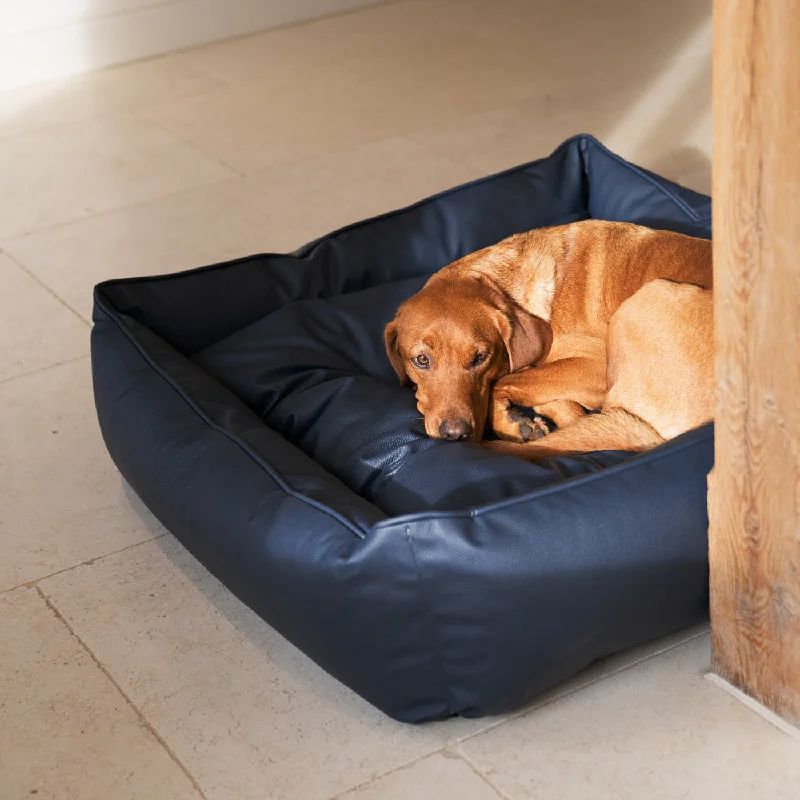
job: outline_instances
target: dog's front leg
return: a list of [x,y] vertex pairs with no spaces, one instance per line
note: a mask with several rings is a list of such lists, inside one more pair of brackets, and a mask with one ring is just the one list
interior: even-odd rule
[[532,408],[536,414],[549,419],[561,429],[583,416],[588,409],[600,409],[606,393],[606,366],[604,360],[580,357],[559,360],[504,376],[494,386],[491,404],[490,423],[497,436],[509,441],[524,442],[538,438],[550,431],[548,425],[538,417],[533,420],[517,412],[516,406]]

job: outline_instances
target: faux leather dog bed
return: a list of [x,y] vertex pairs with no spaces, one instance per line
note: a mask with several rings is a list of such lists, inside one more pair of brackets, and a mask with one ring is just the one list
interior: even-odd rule
[[416,291],[431,273],[461,256],[523,230],[589,217],[629,221],[709,237],[711,201],[621,160],[588,135],[565,141],[551,156],[435,196],[405,209],[344,228],[287,255],[261,255],[173,275],[106,282],[96,287],[92,356],[97,411],[108,450],[128,482],[166,527],[235,594],[325,669],[389,715],[408,722],[509,711],[600,657],[691,624],[704,616],[707,603],[706,477],[713,460],[711,426],[700,428],[643,455],[604,452],[534,464],[488,452],[478,445],[426,439],[411,389],[400,387],[383,349],[382,329],[401,301]]

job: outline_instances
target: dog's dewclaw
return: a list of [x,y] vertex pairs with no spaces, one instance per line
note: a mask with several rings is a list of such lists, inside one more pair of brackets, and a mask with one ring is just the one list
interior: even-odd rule
[[540,417],[535,417],[533,421],[534,428],[533,429],[533,439],[537,440],[545,436],[551,432],[546,422]]

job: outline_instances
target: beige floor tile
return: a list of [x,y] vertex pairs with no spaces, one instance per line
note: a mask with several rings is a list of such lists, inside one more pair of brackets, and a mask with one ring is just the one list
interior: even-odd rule
[[[654,89],[631,80],[629,85],[617,88],[599,86],[594,79],[572,86],[564,85],[517,103],[412,133],[410,138],[430,148],[489,172],[498,171],[546,155],[565,139],[579,133],[590,133],[623,157],[698,191],[710,192],[710,163],[711,141],[710,118],[710,58],[705,54],[683,59],[669,78],[669,88],[660,85]],[[664,98],[672,93],[674,103],[665,103]],[[547,87],[547,79],[539,83]]]
[[220,82],[175,58],[166,57],[127,65],[61,81],[51,82],[0,92],[0,138],[16,135],[56,125],[80,121],[105,114],[160,103],[174,101],[218,88]]
[[0,238],[9,237],[153,199],[171,193],[221,180],[234,174],[216,161],[151,125],[125,114],[61,126],[0,141],[0,173],[3,177],[3,190],[0,196]]
[[[695,147],[682,141],[709,103],[710,3],[684,0],[671,4],[644,4],[623,0],[600,4],[583,0],[566,14],[560,2],[527,3],[520,0],[502,0],[496,3],[441,1],[401,3],[201,49],[180,57],[232,85],[228,89],[148,109],[143,113],[160,125],[246,173],[354,142],[445,127],[431,132],[446,153],[451,143],[471,156],[471,163],[491,170],[534,158],[568,136],[584,131],[606,133],[632,157],[680,160],[679,171],[697,173],[696,153],[671,151]],[[487,113],[528,98],[539,99],[510,115]]]
[[559,92],[548,93],[500,109],[496,109],[411,134],[410,138],[438,152],[446,153],[489,173],[498,171],[545,156],[567,138],[580,133],[590,133],[605,141],[605,135],[613,126],[617,117],[636,97],[635,91],[621,90],[599,94],[583,85]]
[[[629,80],[632,73],[647,73],[681,52],[692,53],[698,49],[691,35],[710,15],[710,1],[682,0],[668,4],[644,4],[631,0],[612,0],[599,5],[593,0],[576,0],[565,14],[561,0],[436,0],[410,0],[377,6],[352,14],[337,16],[192,50],[176,56],[188,64],[233,86],[266,79],[284,85],[297,70],[340,63],[349,58],[372,58],[374,64],[394,63],[401,69],[416,69],[421,61],[447,67],[447,61],[459,69],[465,84],[473,66],[506,65],[506,80],[515,81],[514,66],[535,92],[543,83],[581,77],[588,80],[601,72],[605,82]],[[498,82],[495,89],[503,92],[503,84]],[[440,80],[442,76],[430,75],[432,81]]]
[[466,1],[462,15],[470,28],[480,27],[492,51],[480,56],[495,66],[490,79],[499,84],[504,76],[522,75],[531,87],[521,102],[484,111],[426,128],[421,125],[411,138],[491,172],[542,156],[567,137],[584,132],[593,133],[619,154],[707,192],[710,181],[710,64],[711,32],[710,3],[685,0],[669,4],[647,4],[618,0],[608,3],[578,2],[566,14],[562,3],[501,2],[496,4]]
[[461,743],[459,749],[498,789],[515,800],[558,798],[609,798],[676,797],[703,800],[795,799],[800,781],[800,743],[779,730],[701,676],[709,662],[708,637],[704,635],[620,674]]
[[481,721],[454,720],[418,727],[393,722],[324,673],[231,596],[172,537],[166,537],[44,581],[43,589],[200,783],[209,798],[321,800],[437,750],[451,738],[479,729]]
[[388,136],[398,132],[389,96],[370,97],[358,91],[358,80],[340,70],[323,69],[295,74],[287,87],[275,88],[269,80],[243,87],[232,87],[199,97],[146,109],[142,114],[161,128],[190,143],[243,173],[252,173],[274,165],[295,161],[329,151]]
[[89,331],[86,325],[7,256],[0,252],[0,372],[0,381],[85,355],[89,350]]
[[712,0],[674,0],[670,3],[642,3],[637,0],[573,0],[566,9],[562,0],[445,0],[439,0],[458,35],[464,29],[481,32],[484,43],[495,48],[497,58],[524,57],[528,65],[540,67],[548,63],[550,76],[582,75],[586,80],[601,75],[606,82],[624,82],[633,75],[637,80],[654,74],[676,57],[697,55],[706,46],[694,36],[711,17]]
[[155,202],[5,242],[3,247],[88,320],[92,303],[91,289],[96,282],[113,277],[177,271],[257,252],[284,252],[350,222],[397,208],[482,174],[477,169],[456,163],[405,139],[391,139],[321,156],[302,163],[276,167],[247,179],[236,179],[191,192],[163,198]]
[[143,114],[160,127],[245,174],[253,173],[271,166],[300,160],[325,152],[385,137],[402,132],[388,96],[370,97],[358,90],[358,80],[351,75],[324,70],[316,73],[310,71],[283,90],[277,90],[264,83],[227,89],[185,101],[147,109]]
[[497,107],[533,94],[535,86],[513,60],[497,58],[494,50],[468,45],[462,40],[446,50],[424,41],[414,43],[413,49],[382,49],[343,57],[333,63],[298,67],[288,79],[283,73],[268,73],[257,80],[179,102],[154,106],[141,112],[147,119],[247,175],[275,164],[287,163],[355,144],[398,135],[478,111]]
[[173,56],[191,67],[230,85],[239,85],[266,80],[275,85],[287,85],[298,71],[340,62],[346,58],[390,50],[394,52],[438,46],[441,51],[452,45],[459,46],[477,30],[474,26],[459,30],[453,23],[453,10],[451,6],[438,0],[409,0],[376,5],[356,12],[331,16],[297,25],[201,47]]
[[500,800],[500,795],[484,780],[473,771],[470,766],[456,756],[446,752],[432,755],[339,796],[336,800],[407,800],[411,798],[434,798],[438,800]]
[[102,443],[94,411],[88,358],[0,383],[0,412],[4,424],[0,425],[0,591],[162,534],[163,530],[125,488]]
[[34,797],[38,800],[73,798],[83,800],[176,800],[200,797],[189,779],[152,734],[141,723],[137,715],[80,644],[50,610],[35,589],[19,589],[0,597],[0,794],[9,800]]

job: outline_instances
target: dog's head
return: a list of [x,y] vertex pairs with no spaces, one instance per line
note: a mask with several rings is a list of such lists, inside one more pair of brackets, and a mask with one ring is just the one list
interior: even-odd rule
[[415,385],[418,407],[424,418],[426,432],[432,438],[480,441],[486,423],[491,387],[503,375],[537,363],[547,357],[552,341],[552,331],[549,323],[526,312],[487,278],[438,278],[400,306],[396,316],[385,328],[386,351],[394,369],[403,384]]

